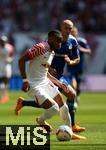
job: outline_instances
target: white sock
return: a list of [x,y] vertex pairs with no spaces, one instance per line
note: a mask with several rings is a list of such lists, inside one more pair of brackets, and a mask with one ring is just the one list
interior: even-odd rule
[[53,116],[59,111],[59,107],[57,103],[51,107],[50,108],[45,110],[43,114],[39,117],[39,121],[41,122],[46,120],[47,119],[51,118]]
[[69,112],[68,107],[66,103],[64,103],[64,104],[60,109],[60,115],[65,122],[65,124],[71,127],[71,120]]

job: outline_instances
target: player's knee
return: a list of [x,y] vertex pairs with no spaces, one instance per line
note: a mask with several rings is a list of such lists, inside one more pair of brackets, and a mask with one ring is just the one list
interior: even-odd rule
[[65,105],[61,106],[66,110],[68,110],[68,107],[66,103],[63,104]]
[[76,96],[76,91],[74,90],[72,91],[70,91],[69,98],[69,99],[74,100]]
[[45,115],[47,119],[48,119],[55,115],[59,110],[59,106],[55,103],[56,104],[53,104],[50,108],[45,110]]
[[64,108],[67,113],[69,111],[68,106],[65,102],[64,104]]
[[73,98],[74,100],[76,96],[76,91],[74,90],[72,94]]
[[59,112],[59,107],[57,103],[55,103],[52,107],[54,112],[57,112],[55,113]]
[[59,113],[59,106],[56,104],[53,105],[53,106],[48,109],[48,113],[46,115],[47,118],[51,118],[51,116],[54,116],[58,111]]

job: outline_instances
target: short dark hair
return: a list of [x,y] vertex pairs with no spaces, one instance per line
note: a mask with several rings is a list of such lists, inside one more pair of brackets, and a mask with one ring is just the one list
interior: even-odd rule
[[52,30],[48,33],[48,37],[55,36],[59,38],[62,38],[62,35],[60,31],[58,30]]

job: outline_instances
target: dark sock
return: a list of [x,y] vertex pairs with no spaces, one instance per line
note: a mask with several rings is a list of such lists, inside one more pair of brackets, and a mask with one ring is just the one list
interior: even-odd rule
[[23,106],[30,106],[40,108],[40,107],[36,101],[34,100],[23,100]]
[[78,97],[77,94],[74,100],[74,102],[78,102]]
[[71,125],[74,126],[75,124],[75,116],[74,105],[74,101],[67,99],[67,104],[68,106],[71,119]]

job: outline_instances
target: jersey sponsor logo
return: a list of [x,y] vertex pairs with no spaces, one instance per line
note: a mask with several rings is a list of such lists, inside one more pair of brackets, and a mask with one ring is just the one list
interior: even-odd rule
[[72,44],[70,44],[69,47],[70,51],[72,48]]
[[44,63],[46,64],[41,64],[41,66],[43,66],[45,68],[49,68],[50,66],[51,65]]

